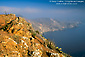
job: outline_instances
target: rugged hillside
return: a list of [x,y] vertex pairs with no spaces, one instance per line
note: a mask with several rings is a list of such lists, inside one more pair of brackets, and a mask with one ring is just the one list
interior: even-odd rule
[[[42,33],[50,31],[54,31],[63,30],[67,28],[72,28],[77,27],[80,22],[76,21],[66,22],[62,21],[64,22],[56,20],[55,20],[51,18],[40,18],[36,19],[32,19],[28,20],[27,18],[27,21],[31,23],[34,29],[40,31],[38,32]],[[35,26],[35,24],[36,24],[36,25]]]
[[16,17],[15,14],[9,14],[5,15],[0,15],[0,57],[70,57],[70,56],[64,53],[60,50],[62,48],[55,47],[55,45],[51,42],[49,41],[39,34],[39,32],[34,30],[32,27],[32,25],[24,20],[24,19],[20,17]]

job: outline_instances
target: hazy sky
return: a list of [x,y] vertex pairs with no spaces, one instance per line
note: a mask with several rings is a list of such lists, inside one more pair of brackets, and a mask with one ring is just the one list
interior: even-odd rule
[[65,19],[74,19],[85,18],[84,15],[85,17],[85,3],[78,3],[78,5],[57,5],[54,3],[50,3],[49,0],[0,0],[0,14],[4,13],[6,11],[8,13],[15,13],[16,15],[20,15],[24,16],[24,17],[29,19],[36,18],[50,18]]

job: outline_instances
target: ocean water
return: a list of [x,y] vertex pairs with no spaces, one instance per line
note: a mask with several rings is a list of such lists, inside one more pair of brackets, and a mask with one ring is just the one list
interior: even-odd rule
[[46,34],[45,32],[43,36],[47,38],[48,39],[52,40],[56,45],[57,46],[63,49],[62,50],[62,51],[68,54],[69,54],[74,57],[85,57],[85,22],[82,22],[78,27],[70,29],[66,29],[62,31],[46,32]]

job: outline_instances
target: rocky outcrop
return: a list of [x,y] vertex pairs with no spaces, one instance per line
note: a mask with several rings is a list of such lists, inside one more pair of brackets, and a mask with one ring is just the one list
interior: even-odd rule
[[41,35],[38,33],[40,32],[38,32],[33,29],[31,24],[27,22],[22,18],[20,17],[16,17],[15,14],[8,14],[4,15],[0,15],[0,57],[69,57],[71,56],[67,54],[62,52],[60,49],[61,48],[55,47],[55,46],[54,44],[46,39]]

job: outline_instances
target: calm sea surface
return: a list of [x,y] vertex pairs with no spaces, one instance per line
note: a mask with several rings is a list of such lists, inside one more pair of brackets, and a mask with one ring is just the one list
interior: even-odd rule
[[83,23],[78,26],[78,27],[70,29],[66,29],[62,31],[46,32],[46,34],[45,32],[43,36],[50,39],[51,40],[55,42],[53,43],[57,44],[55,45],[62,48],[62,52],[63,50],[64,52],[69,54],[74,57],[85,57],[85,22],[83,22]]

